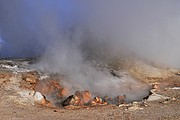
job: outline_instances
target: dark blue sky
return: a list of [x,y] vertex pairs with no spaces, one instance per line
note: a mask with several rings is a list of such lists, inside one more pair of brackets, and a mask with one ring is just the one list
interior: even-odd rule
[[[5,41],[5,45],[4,46],[1,50],[1,57],[18,57],[39,55],[44,50],[46,46],[45,42],[50,41],[47,37],[41,38],[42,34],[47,34],[45,33],[50,31],[44,29],[56,29],[57,31],[64,26],[69,26],[75,22],[75,16],[78,14],[72,14],[73,4],[76,4],[73,2],[68,1],[70,0],[55,0],[51,1],[47,0],[30,0],[32,1],[26,0],[20,0],[16,1],[8,0],[1,0],[0,3],[0,31],[1,39]],[[52,27],[57,27],[55,28]]]

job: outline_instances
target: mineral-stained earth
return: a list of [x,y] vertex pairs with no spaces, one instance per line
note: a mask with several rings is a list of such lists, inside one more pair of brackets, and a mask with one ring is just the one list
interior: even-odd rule
[[166,68],[141,61],[135,60],[131,60],[115,61],[109,65],[112,69],[108,71],[114,76],[119,77],[118,70],[125,71],[128,75],[137,80],[141,82],[150,86],[149,95],[140,100],[136,101],[126,102],[126,95],[117,95],[116,97],[112,98],[108,96],[96,96],[88,90],[76,91],[73,93],[65,86],[61,84],[63,80],[63,75],[44,73],[41,71],[31,68],[29,64],[33,64],[32,59],[7,59],[5,60],[0,60],[0,119],[5,120],[55,120],[59,119],[74,120],[97,120],[111,119],[124,120],[160,120],[158,119],[167,120],[180,120],[180,71],[173,69]]

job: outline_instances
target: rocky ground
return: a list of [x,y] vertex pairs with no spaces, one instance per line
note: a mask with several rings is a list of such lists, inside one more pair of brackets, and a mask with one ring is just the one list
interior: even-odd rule
[[[161,68],[154,65],[146,64],[142,62],[134,62],[129,66],[124,68],[131,76],[152,86],[151,93],[147,98],[138,102],[135,101],[127,104],[121,101],[121,103],[117,104],[110,104],[106,103],[103,98],[94,98],[90,101],[91,95],[88,91],[83,91],[75,93],[70,99],[66,99],[67,90],[64,88],[54,79],[47,82],[40,82],[40,80],[46,78],[46,75],[42,75],[38,72],[34,70],[27,67],[31,61],[27,59],[28,60],[0,60],[0,115],[0,119],[5,120],[38,120],[49,120],[64,119],[81,120],[85,119],[94,120],[98,119],[102,120],[106,119],[129,120],[176,120],[180,119],[180,72],[177,70]],[[52,104],[51,101],[56,100],[54,99],[49,101],[47,97],[52,94],[57,96],[55,98],[61,98],[64,102],[65,105],[62,104],[58,107]],[[122,62],[116,62],[116,66],[122,66]],[[123,100],[123,97],[119,97],[118,99]],[[116,70],[119,68],[113,68]],[[89,103],[85,105],[84,103]]]

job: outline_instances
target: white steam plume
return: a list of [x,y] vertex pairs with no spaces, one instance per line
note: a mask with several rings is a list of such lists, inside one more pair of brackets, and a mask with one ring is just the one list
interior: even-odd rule
[[[11,47],[8,52],[4,50],[4,56],[32,56],[41,54],[43,59],[41,62],[42,67],[56,73],[67,74],[71,80],[71,85],[76,85],[75,89],[89,89],[94,92],[98,91],[101,94],[109,94],[113,96],[117,93],[122,94],[128,94],[130,99],[131,98],[135,99],[135,96],[147,94],[146,87],[141,90],[140,89],[136,91],[137,93],[131,92],[142,85],[130,78],[128,79],[124,78],[117,80],[105,71],[100,71],[93,67],[91,62],[87,60],[90,56],[96,55],[101,58],[106,57],[110,59],[122,55],[128,55],[132,53],[142,58],[153,62],[171,67],[180,68],[180,54],[178,54],[180,41],[180,33],[180,1],[176,0],[150,0],[152,1],[144,0],[110,0],[93,0],[89,1],[79,0],[74,1],[70,0],[56,0],[52,1],[44,0],[34,0],[30,1],[26,0],[13,1],[7,0],[0,0],[0,26],[2,29],[2,38],[7,41]],[[130,91],[123,91],[125,86],[128,86]],[[119,85],[115,82],[119,81]],[[115,89],[109,89],[110,87]]]

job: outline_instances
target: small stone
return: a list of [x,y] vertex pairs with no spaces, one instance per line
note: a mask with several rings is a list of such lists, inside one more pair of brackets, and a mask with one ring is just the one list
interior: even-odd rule
[[146,107],[149,105],[145,104],[143,105]]
[[95,97],[94,100],[96,103],[102,103],[102,99],[99,97]]
[[120,104],[119,107],[123,107],[124,105],[125,104]]
[[36,92],[34,90],[29,93],[30,96],[34,96]]
[[154,90],[155,89],[160,89],[160,87],[159,83],[156,82],[152,84]]
[[37,92],[35,92],[34,97],[35,100],[37,101],[41,101],[45,98],[44,97],[41,93]]
[[27,77],[25,80],[27,82],[32,83],[36,83],[37,81],[37,80],[33,78],[34,79],[30,78]]
[[171,99],[174,101],[177,99],[174,97]]
[[167,101],[162,102],[165,104],[166,104],[169,102]]
[[103,105],[108,105],[108,102],[103,102]]
[[118,96],[114,98],[114,99],[117,104],[121,104],[125,103],[126,95],[122,95],[124,96]]
[[91,101],[91,104],[94,105],[97,103],[95,101]]
[[138,104],[138,102],[136,101],[134,102],[132,103],[134,104]]
[[107,102],[102,100],[102,98],[98,97],[93,97],[95,98],[91,101],[91,105],[107,105],[109,103]]

